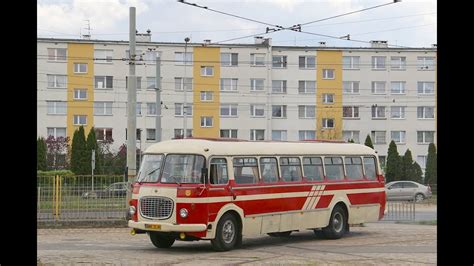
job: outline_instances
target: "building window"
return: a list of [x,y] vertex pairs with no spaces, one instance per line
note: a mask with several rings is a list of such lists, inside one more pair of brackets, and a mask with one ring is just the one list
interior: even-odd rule
[[136,116],[141,116],[142,114],[141,102],[137,102],[136,105]]
[[418,82],[417,85],[417,90],[418,94],[426,94],[433,95],[434,93],[434,82]]
[[385,106],[377,106],[375,105],[371,107],[372,113],[372,118],[375,119],[381,119],[386,118],[385,113]]
[[85,63],[74,63],[74,73],[78,73],[82,74],[83,73],[87,73],[87,64]]
[[[136,80],[136,89],[140,89],[142,88],[141,85],[142,77],[138,77],[137,75]],[[128,76],[126,76],[125,87],[127,90],[128,88]]]
[[50,115],[66,115],[67,113],[67,102],[63,101],[47,101],[47,114]]
[[[182,139],[183,137],[183,129],[174,129],[174,138],[177,139]],[[186,137],[192,137],[192,129],[188,129],[186,130],[187,134]]]
[[374,142],[374,144],[386,144],[386,131],[371,131],[371,137]]
[[283,55],[275,55],[277,56],[273,56],[272,61],[272,67],[275,68],[286,68],[287,66],[287,56]]
[[150,102],[152,103],[147,103],[147,115],[150,116],[156,116],[157,114],[157,104],[154,102]]
[[[384,155],[379,155],[378,158],[379,156],[380,167],[383,169],[385,169],[386,161],[386,156]],[[367,159],[369,158],[364,158]]]
[[343,118],[360,118],[359,115],[359,107],[357,106],[343,106]]
[[330,118],[323,118],[322,121],[322,128],[334,128],[334,119]]
[[302,69],[315,69],[316,67],[316,56],[299,56],[299,68]]
[[212,127],[213,125],[213,117],[212,117],[205,116],[201,117],[201,127]]
[[220,137],[223,138],[232,138],[236,139],[237,138],[237,134],[238,130],[236,129],[221,129],[220,132]]
[[192,61],[193,53],[189,52],[186,53],[186,54],[183,52],[175,52],[175,64],[178,65],[192,65]]
[[322,94],[322,100],[324,104],[333,104],[334,102],[334,94]]
[[214,70],[213,72],[214,68],[211,66],[201,66],[201,76],[213,76]]
[[203,101],[213,101],[213,92],[211,91],[201,91],[200,94],[200,100]]
[[286,118],[286,114],[287,106],[285,105],[272,105],[272,118]]
[[385,94],[386,92],[386,88],[385,90],[386,84],[386,82],[378,81],[373,81],[372,84],[372,93],[375,94]]
[[264,66],[265,64],[265,54],[260,53],[256,53],[254,54],[250,54],[251,60],[251,66]]
[[238,53],[221,53],[221,66],[238,66]]
[[392,106],[391,109],[391,113],[390,117],[393,119],[405,119],[405,107],[403,106]]
[[420,144],[427,144],[434,143],[434,131],[417,131],[417,143]]
[[113,54],[113,50],[97,49],[95,49],[94,52],[94,62],[97,63],[112,63]]
[[192,87],[193,79],[191,78],[189,78],[175,77],[175,90],[178,91],[184,91],[182,90],[186,89],[186,91],[193,91],[193,85]]
[[221,104],[220,111],[220,116],[223,117],[237,117],[237,104]]
[[265,111],[265,105],[261,104],[251,104],[250,107],[250,113],[251,117],[264,117]]
[[272,140],[279,141],[286,141],[287,139],[287,131],[285,130],[272,130]]
[[48,53],[48,60],[51,61],[62,61],[62,62],[66,61],[67,57],[67,49],[65,48],[49,48],[47,49]]
[[434,70],[434,66],[435,62],[434,61],[434,57],[418,57],[418,70]]
[[[138,128],[136,130],[136,140],[141,140],[141,135],[142,129]],[[128,135],[127,131],[127,127],[125,130],[125,139],[127,140]]]
[[73,124],[76,125],[86,125],[87,123],[87,116],[85,115],[74,115],[73,118]]
[[298,90],[299,94],[312,94],[316,93],[316,81],[299,80],[298,86]]
[[146,139],[147,141],[152,140],[156,140],[156,129],[146,129]]
[[391,70],[406,70],[406,57],[391,57]]
[[72,99],[77,100],[87,100],[87,89],[74,89],[74,98]]
[[391,131],[391,140],[398,144],[403,144],[405,143],[406,131]]
[[[136,50],[135,53],[135,60],[137,61],[141,61],[143,60],[142,55],[142,51],[140,50]],[[128,50],[125,51],[126,55],[126,58],[129,59],[130,57],[130,51]]]
[[359,137],[360,133],[360,131],[343,131],[343,139],[346,141],[352,140],[356,143],[360,143]]
[[53,136],[55,138],[64,137],[65,139],[66,135],[66,128],[64,127],[48,127],[47,129],[47,133],[48,137],[51,136]]
[[349,94],[358,94],[359,92],[359,81],[347,81],[343,82],[343,87],[344,93]]
[[420,119],[434,119],[434,107],[420,106],[422,107],[417,107],[417,118]]
[[316,110],[315,105],[298,105],[298,114],[299,118],[315,118],[315,112]]
[[424,171],[426,169],[427,155],[419,155],[416,160],[418,164],[419,164],[421,169]]
[[[185,111],[183,107],[183,103],[175,103],[175,116],[184,116],[184,111]],[[188,103],[186,105],[186,112],[187,116],[192,116],[193,111],[192,104]]]
[[286,93],[287,91],[287,81],[285,80],[272,80],[272,93]]
[[333,69],[323,69],[323,79],[335,79],[335,70]]
[[391,94],[405,94],[405,88],[406,82],[391,82]]
[[264,140],[265,130],[263,129],[251,129],[250,132],[250,140],[254,141],[263,140]]
[[372,56],[372,69],[375,70],[381,69],[384,70],[386,69],[386,57],[384,56]]
[[[98,101],[94,102],[94,115],[100,116],[103,115],[112,115],[112,102],[105,102]],[[138,104],[137,105],[138,107]]]
[[264,79],[250,79],[251,85],[250,90],[253,91],[264,91]]
[[48,87],[49,88],[67,88],[67,75],[47,75]]
[[147,77],[146,79],[147,85],[146,89],[149,90],[155,90],[156,82],[156,77]]
[[220,91],[227,92],[236,92],[237,90],[238,83],[238,79],[234,78],[221,78]]
[[98,89],[109,89],[113,88],[113,76],[95,76],[94,81],[95,79],[95,88]]
[[316,137],[316,131],[312,130],[300,130],[299,133],[299,140],[314,140]]
[[145,64],[149,65],[152,64],[156,65],[156,61],[157,57],[159,57],[161,53],[157,51],[152,51],[149,50],[145,51]]
[[343,69],[358,69],[360,68],[359,64],[360,60],[360,56],[344,56],[343,59]]
[[113,140],[112,135],[113,129],[111,128],[95,128],[95,132],[97,140],[100,141],[108,141]]

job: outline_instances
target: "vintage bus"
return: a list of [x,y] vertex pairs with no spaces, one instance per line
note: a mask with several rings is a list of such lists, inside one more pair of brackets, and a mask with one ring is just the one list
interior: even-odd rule
[[222,139],[183,139],[164,141],[150,146],[146,151],[136,180],[133,184],[128,213],[128,226],[132,228],[131,234],[147,233],[152,243],[159,248],[169,248],[177,240],[210,240],[215,250],[224,251],[241,246],[243,236],[266,234],[278,237],[290,236],[291,232],[308,229],[331,239],[338,239],[349,230],[349,225],[377,221],[383,218],[386,198],[383,177],[376,152],[370,148],[359,144],[318,141],[285,142],[267,141],[258,142]]

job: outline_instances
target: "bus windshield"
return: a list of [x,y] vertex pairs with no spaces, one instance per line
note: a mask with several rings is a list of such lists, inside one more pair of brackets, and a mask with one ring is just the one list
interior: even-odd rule
[[142,163],[139,172],[137,176],[137,182],[157,182],[159,176],[162,163],[162,161],[163,155],[159,154],[160,155],[154,154],[147,154],[143,156],[143,158]]
[[203,183],[203,180],[201,178],[202,169],[204,166],[205,158],[200,155],[192,155],[172,154],[166,156],[163,172],[161,179],[161,183],[178,183],[176,184],[185,183]]

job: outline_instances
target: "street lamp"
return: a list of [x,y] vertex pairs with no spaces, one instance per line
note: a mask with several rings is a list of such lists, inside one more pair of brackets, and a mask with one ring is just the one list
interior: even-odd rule
[[184,69],[183,86],[184,94],[183,113],[184,119],[183,134],[183,138],[186,138],[187,124],[187,109],[186,104],[187,106],[187,101],[186,83],[186,69],[187,71],[186,63],[187,49],[187,45],[190,40],[189,36],[184,39],[185,43],[185,52],[183,57],[184,65]]

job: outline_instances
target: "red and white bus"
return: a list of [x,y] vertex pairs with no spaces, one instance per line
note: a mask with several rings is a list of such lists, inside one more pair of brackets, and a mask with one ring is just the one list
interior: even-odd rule
[[266,234],[273,236],[288,236],[293,231],[309,229],[333,239],[342,237],[349,229],[349,225],[377,221],[383,218],[386,199],[383,177],[376,152],[370,148],[359,144],[310,141],[292,142],[261,142],[212,139],[184,139],[165,141],[150,146],[144,154],[136,182],[132,183],[132,197],[130,201],[128,226],[132,228],[132,234],[147,233],[155,247],[168,249],[177,240],[210,240],[216,251],[230,250],[241,245],[243,236]]

